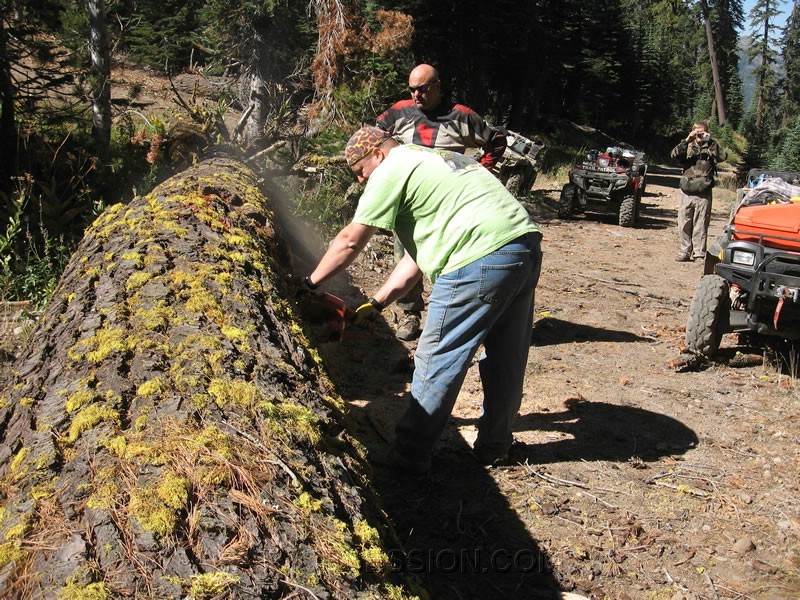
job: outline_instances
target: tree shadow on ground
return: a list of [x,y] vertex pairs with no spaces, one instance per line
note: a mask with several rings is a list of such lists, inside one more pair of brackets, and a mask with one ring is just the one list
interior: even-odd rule
[[[515,432],[555,432],[564,435],[564,439],[535,444],[515,444],[512,459],[516,462],[527,462],[534,465],[555,462],[592,460],[623,461],[652,461],[667,456],[682,454],[696,446],[699,440],[695,432],[679,421],[671,417],[632,406],[623,406],[572,398],[564,401],[564,410],[557,412],[546,412],[522,415],[515,421]],[[476,424],[474,420],[455,420],[458,426]]]
[[[487,469],[472,458],[469,444],[455,432],[450,431],[447,440],[435,455],[431,472],[419,478],[379,467],[373,467],[371,482],[397,534],[397,547],[388,549],[394,572],[415,578],[432,598],[535,598],[545,600],[559,598],[561,586],[550,566],[549,558],[529,532]],[[370,451],[386,445],[393,437],[394,424],[408,402],[407,386],[411,378],[410,350],[396,339],[387,323],[380,321],[374,338],[336,344],[321,344],[320,352],[338,393],[348,404],[351,433]],[[338,290],[346,298],[351,292]]]
[[672,209],[666,209],[656,204],[652,204],[643,202],[639,217],[637,224],[637,229],[650,230],[662,230],[674,227],[676,215],[676,211]]
[[679,178],[682,173],[682,168],[675,166],[654,166],[647,169],[647,186],[655,185],[669,188],[678,189],[678,184]]
[[[666,229],[674,226],[675,211],[665,209],[654,203],[653,204],[646,202],[643,196],[640,206],[640,210],[634,230],[640,229],[651,230]],[[615,213],[598,210],[595,206],[589,205],[585,212],[574,215],[565,221],[567,223],[584,219],[599,222],[610,225],[618,226],[618,215]],[[661,197],[654,194],[652,197]]]
[[532,334],[532,346],[545,346],[581,342],[629,342],[650,341],[649,339],[626,331],[600,328],[549,317],[536,320]]

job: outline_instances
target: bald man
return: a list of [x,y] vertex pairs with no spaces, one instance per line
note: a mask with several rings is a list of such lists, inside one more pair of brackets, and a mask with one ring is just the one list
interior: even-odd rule
[[[483,154],[478,161],[488,169],[492,168],[506,149],[506,138],[503,132],[491,126],[477,113],[467,106],[444,100],[439,75],[436,69],[428,64],[419,64],[410,72],[408,84],[411,98],[396,102],[376,119],[376,125],[403,143],[411,143],[426,147],[463,153],[468,149],[481,149]],[[399,339],[406,341],[416,339],[421,331],[421,311],[425,308],[422,297],[423,285],[421,280],[397,305],[404,313],[396,334]],[[395,238],[395,261],[399,262],[403,258],[404,248]]]

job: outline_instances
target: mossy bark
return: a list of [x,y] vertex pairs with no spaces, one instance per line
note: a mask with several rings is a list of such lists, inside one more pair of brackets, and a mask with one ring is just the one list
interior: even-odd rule
[[234,159],[216,158],[201,162],[126,205],[112,206],[95,221],[71,260],[25,352],[16,363],[15,381],[0,399],[0,593],[4,597],[180,598],[316,596],[340,598],[404,596],[403,588],[392,586],[383,549],[388,530],[372,503],[359,446],[348,434],[340,401],[319,367],[317,356],[297,319],[285,273],[287,253],[255,174]]

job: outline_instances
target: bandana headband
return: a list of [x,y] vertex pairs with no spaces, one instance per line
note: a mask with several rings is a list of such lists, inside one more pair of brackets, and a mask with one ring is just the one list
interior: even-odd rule
[[356,163],[367,156],[373,149],[378,147],[384,143],[390,137],[389,133],[379,128],[372,126],[364,126],[359,129],[351,136],[346,145],[345,150],[345,158],[348,166],[352,167]]

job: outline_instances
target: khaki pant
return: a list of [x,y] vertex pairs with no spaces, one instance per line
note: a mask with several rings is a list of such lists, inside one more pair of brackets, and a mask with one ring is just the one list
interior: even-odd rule
[[[402,298],[398,299],[396,303],[397,307],[405,312],[414,312],[418,313],[425,309],[425,305],[423,297],[424,285],[423,281],[424,277],[420,278],[411,290]],[[396,265],[402,259],[405,253],[405,249],[399,240],[395,235],[394,242],[394,260]]]
[[677,215],[681,255],[696,258],[705,258],[707,247],[707,234],[711,216],[712,199],[711,190],[701,195],[691,195],[681,192],[681,197]]

